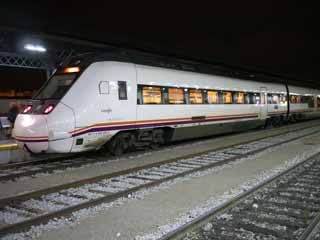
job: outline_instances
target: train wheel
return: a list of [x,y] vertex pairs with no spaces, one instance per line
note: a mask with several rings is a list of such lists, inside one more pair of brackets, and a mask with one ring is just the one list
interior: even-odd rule
[[279,119],[279,126],[283,126],[285,124],[285,120],[283,116],[282,115]]
[[270,118],[268,118],[265,123],[265,128],[268,129],[272,128],[272,122]]
[[164,131],[161,129],[155,129],[153,132],[152,141],[150,145],[151,148],[154,149],[158,148],[160,145],[164,144],[165,140],[164,139]]
[[277,127],[281,126],[281,121],[280,117],[275,117],[272,119],[272,123],[273,127]]
[[129,147],[129,143],[130,142],[126,141],[127,134],[120,133],[115,136],[114,136],[112,140],[108,143],[107,148],[110,153],[115,156],[118,156],[124,153]]
[[289,120],[288,118],[289,123],[294,123],[295,122],[294,117],[293,115],[289,115]]

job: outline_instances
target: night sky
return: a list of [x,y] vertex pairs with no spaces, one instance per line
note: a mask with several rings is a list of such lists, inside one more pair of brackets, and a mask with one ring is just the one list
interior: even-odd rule
[[117,5],[108,1],[101,3],[93,1],[86,2],[76,1],[41,1],[29,5],[26,0],[22,5],[13,2],[1,4],[0,15],[0,25],[15,27],[29,31],[35,31],[54,34],[60,34],[68,36],[126,47],[142,49],[167,55],[184,57],[212,62],[223,62],[229,64],[260,68],[264,70],[304,80],[318,81],[318,70],[320,66],[320,33],[318,21],[318,8],[309,1],[276,1],[210,1],[210,6],[198,1],[184,1],[176,4],[159,1],[150,1],[146,5],[135,1],[127,1]]

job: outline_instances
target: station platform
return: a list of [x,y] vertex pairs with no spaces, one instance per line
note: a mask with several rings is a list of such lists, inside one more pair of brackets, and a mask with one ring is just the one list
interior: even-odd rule
[[17,150],[18,148],[17,142],[16,144],[14,140],[10,141],[9,140],[7,141],[0,141],[0,151],[8,151]]
[[3,139],[1,140],[0,141],[0,165],[3,164],[5,164],[11,162],[17,162],[24,161],[27,157],[26,153],[21,149],[18,146],[14,139]]
[[17,150],[18,148],[18,146],[14,139],[11,137],[12,129],[12,125],[8,119],[6,118],[8,117],[0,116],[0,151],[8,151]]

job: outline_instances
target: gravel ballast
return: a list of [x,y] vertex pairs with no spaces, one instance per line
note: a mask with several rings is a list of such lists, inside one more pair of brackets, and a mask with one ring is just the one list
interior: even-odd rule
[[[270,176],[319,151],[320,143],[319,135],[297,141],[277,147],[272,150],[268,150],[256,155],[255,158],[249,158],[219,169],[209,171],[180,179],[171,183],[162,184],[162,186],[152,190],[146,190],[132,195],[125,199],[121,199],[110,204],[106,204],[90,209],[86,209],[74,214],[72,224],[66,225],[71,221],[67,219],[52,222],[46,226],[37,227],[31,230],[28,235],[24,235],[24,237],[34,237],[38,236],[41,239],[156,239],[168,230],[193,218],[205,211],[213,207],[251,187],[258,182],[263,180]],[[56,228],[59,228],[54,231],[48,231]],[[21,235],[10,236],[21,237]]]

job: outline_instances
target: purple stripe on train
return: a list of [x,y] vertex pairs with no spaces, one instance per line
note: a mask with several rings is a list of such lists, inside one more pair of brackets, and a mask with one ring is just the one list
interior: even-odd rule
[[48,139],[36,139],[28,140],[16,139],[17,141],[24,142],[48,142]]
[[226,120],[240,119],[249,118],[254,118],[258,117],[258,115],[254,115],[252,116],[242,116],[225,118],[211,119],[192,120],[186,121],[167,122],[159,123],[140,124],[136,124],[117,126],[101,127],[97,128],[93,128],[85,130],[85,131],[73,134],[72,137],[80,136],[81,135],[92,132],[95,132],[115,130],[134,129],[148,127],[156,127],[172,125],[183,124],[195,123],[208,122],[212,122]]

